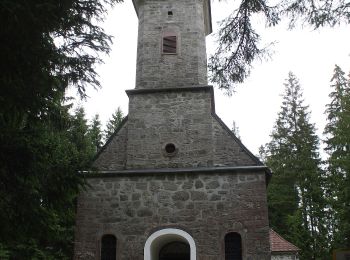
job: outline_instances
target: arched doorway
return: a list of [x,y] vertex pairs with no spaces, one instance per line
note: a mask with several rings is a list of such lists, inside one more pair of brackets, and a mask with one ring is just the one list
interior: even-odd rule
[[148,238],[145,244],[144,251],[144,260],[196,260],[196,250],[195,243],[192,237],[186,232],[180,229],[166,228],[155,232]]
[[159,260],[190,260],[190,247],[188,243],[177,241],[173,241],[175,242],[170,242],[166,244],[160,249],[159,254]]

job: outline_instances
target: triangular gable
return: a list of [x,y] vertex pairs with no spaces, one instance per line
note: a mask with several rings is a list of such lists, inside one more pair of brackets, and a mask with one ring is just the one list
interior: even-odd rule
[[95,157],[93,161],[93,168],[100,170],[121,170],[125,169],[126,159],[127,132],[127,125],[128,117],[126,116],[122,121],[120,125],[107,141],[103,147],[99,150]]

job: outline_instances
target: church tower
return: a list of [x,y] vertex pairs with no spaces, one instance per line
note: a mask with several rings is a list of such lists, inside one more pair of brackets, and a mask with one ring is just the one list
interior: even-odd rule
[[129,113],[117,130],[98,153],[94,161],[94,171],[84,173],[89,185],[78,197],[75,239],[75,259],[172,260],[213,260],[270,259],[266,193],[266,186],[271,172],[240,141],[215,113],[213,88],[207,84],[205,37],[212,32],[211,21],[210,0],[132,0],[139,20],[136,78],[135,89],[125,91],[129,98]]
[[202,85],[207,85],[207,66],[206,57],[205,36],[211,33],[210,1],[204,0],[167,0],[159,1],[133,0],[134,6],[139,19],[138,42],[137,68],[136,77],[136,89],[165,88],[184,87]]

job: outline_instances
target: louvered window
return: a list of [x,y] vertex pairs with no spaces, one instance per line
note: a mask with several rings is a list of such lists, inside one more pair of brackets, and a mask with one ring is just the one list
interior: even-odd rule
[[176,54],[177,52],[177,37],[173,35],[169,36],[164,36],[163,39],[163,54]]
[[241,238],[240,234],[239,234],[235,232],[231,232],[231,233],[226,234],[225,239],[225,260],[242,260],[242,245]]
[[107,234],[109,235],[104,235],[101,240],[101,260],[116,260],[116,245],[117,241],[115,236],[113,235]]

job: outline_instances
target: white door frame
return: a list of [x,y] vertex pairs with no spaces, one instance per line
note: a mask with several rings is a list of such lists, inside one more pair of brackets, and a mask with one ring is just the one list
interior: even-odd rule
[[190,244],[190,260],[196,260],[196,248],[194,239],[186,232],[182,230],[173,228],[166,228],[157,231],[152,234],[146,241],[144,249],[144,260],[158,260],[159,249],[166,244],[173,241],[181,241]]

